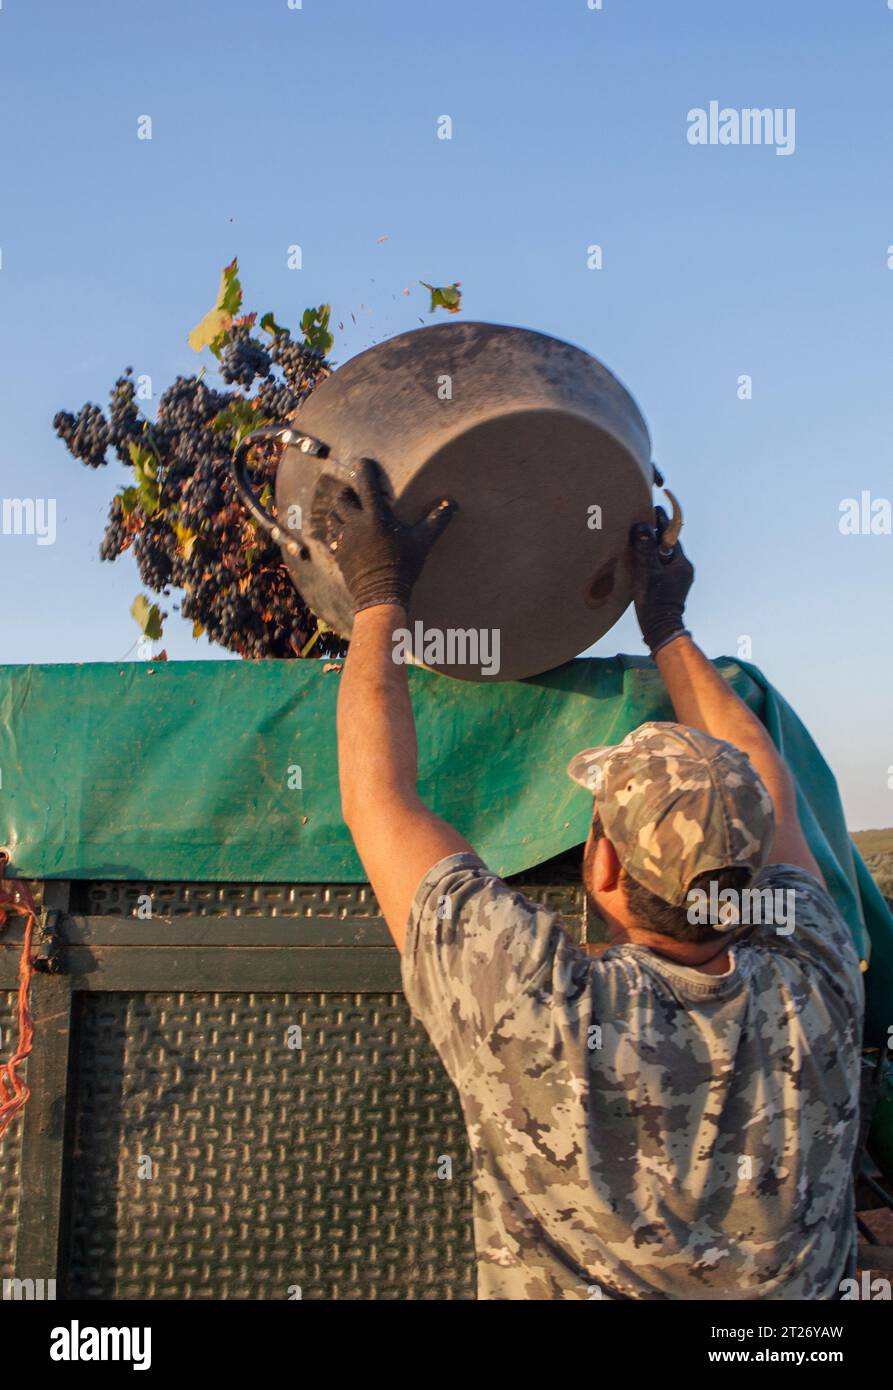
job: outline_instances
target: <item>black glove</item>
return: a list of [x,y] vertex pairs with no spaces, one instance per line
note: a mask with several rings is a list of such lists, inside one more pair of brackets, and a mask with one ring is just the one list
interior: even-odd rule
[[642,523],[632,528],[631,538],[634,560],[634,598],[636,612],[643,638],[653,656],[672,639],[680,635],[690,635],[683,621],[685,602],[694,577],[694,569],[677,540],[667,556],[661,553],[662,536],[670,519],[659,505],[655,510],[657,524],[654,529]]
[[353,601],[355,613],[373,606],[392,603],[408,608],[412,589],[425,564],[428,553],[456,510],[456,504],[447,498],[437,502],[415,525],[407,525],[395,515],[384,491],[384,475],[376,461],[363,458],[352,471],[349,484],[329,473],[321,476],[312,505],[310,535],[324,542],[335,557]]

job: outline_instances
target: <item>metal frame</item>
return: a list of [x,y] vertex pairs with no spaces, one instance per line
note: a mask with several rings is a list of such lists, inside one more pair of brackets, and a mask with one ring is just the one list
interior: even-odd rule
[[[147,920],[124,916],[67,914],[70,884],[56,881],[43,886],[42,907],[60,912],[65,956],[64,973],[34,973],[30,1003],[36,1034],[26,1073],[31,1095],[18,1122],[22,1127],[18,1211],[13,1278],[62,1282],[61,1243],[65,1219],[64,1169],[71,1107],[73,995],[81,991],[150,992],[263,992],[290,991],[311,993],[343,990],[348,963],[351,992],[389,992],[401,989],[400,960],[381,917],[364,922],[326,918],[153,917]],[[0,989],[16,990],[23,928],[15,921],[5,935],[0,953]]]
[[[258,891],[266,896],[257,912],[204,915],[176,909],[144,919],[115,910],[137,891],[151,890],[154,901],[164,901],[178,888],[192,890],[180,898],[200,898],[202,885],[112,885],[111,912],[77,912],[76,904],[84,899],[85,885],[62,880],[30,885],[41,910],[41,924],[52,928],[50,946],[38,947],[37,968],[30,989],[35,1038],[26,1073],[31,1096],[16,1124],[22,1125],[14,1278],[63,1282],[64,1237],[67,1227],[66,1160],[73,1130],[75,1051],[73,995],[84,992],[352,993],[389,993],[401,991],[400,959],[370,889],[353,885],[330,885],[331,913],[324,915],[302,910],[301,897],[318,895],[322,885],[294,885],[291,907],[280,915],[262,915],[277,891],[269,885],[246,885],[245,898]],[[577,939],[588,939],[587,910],[579,883],[542,865],[512,885],[553,908],[573,894],[575,911],[564,919]],[[0,990],[16,990],[23,929],[18,919],[12,919],[0,943]]]

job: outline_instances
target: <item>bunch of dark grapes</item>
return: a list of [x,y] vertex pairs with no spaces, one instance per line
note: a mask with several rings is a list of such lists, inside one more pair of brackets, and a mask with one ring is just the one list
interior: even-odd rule
[[171,581],[173,573],[173,558],[168,548],[152,535],[151,529],[145,527],[136,537],[133,547],[133,551],[141,578],[146,587],[156,592],[161,592]]
[[143,424],[136,401],[134,384],[132,378],[132,368],[127,368],[125,373],[116,383],[111,395],[109,418],[109,441],[122,463],[130,463],[129,446],[131,442],[137,442],[142,432]]
[[58,412],[53,421],[54,428],[75,458],[80,459],[86,466],[97,468],[106,462],[106,453],[110,443],[110,433],[109,426],[102,411],[96,405],[88,403],[83,406],[76,416],[68,412]]
[[231,330],[221,356],[221,375],[228,384],[240,386],[249,390],[257,377],[265,377],[269,374],[271,363],[270,353],[256,338],[252,337],[248,326],[240,325]]
[[289,333],[284,331],[274,336],[270,351],[271,360],[280,368],[287,383],[299,397],[308,394],[326,369],[325,357],[320,350],[293,341]]
[[129,544],[126,521],[119,497],[115,497],[110,507],[108,524],[100,548],[100,558],[104,560],[114,560]]
[[[177,378],[160,397],[154,424],[139,416],[131,368],[114,384],[108,417],[95,405],[85,405],[77,416],[60,411],[53,425],[73,455],[92,468],[105,463],[110,449],[129,466],[133,444],[154,460],[157,498],[142,492],[113,498],[99,556],[110,560],[132,547],[143,585],[155,593],[183,590],[181,615],[216,643],[247,658],[298,656],[316,631],[317,620],[295,590],[275,542],[250,519],[232,484],[229,467],[234,441],[232,428],[215,429],[215,420],[230,407],[247,402],[265,418],[288,419],[329,369],[323,354],[278,331],[268,347],[252,336],[248,324],[232,328],[221,352],[221,377],[233,389],[220,391],[196,376]],[[314,642],[312,655],[341,655],[345,643],[327,633]],[[272,480],[276,457],[269,448],[254,467],[258,487]]]
[[143,425],[136,402],[131,367],[116,383],[112,392],[108,421],[99,406],[87,403],[75,416],[68,412],[58,412],[53,421],[54,428],[74,456],[92,468],[104,465],[109,448],[114,448],[123,463],[130,464],[129,444],[140,437]]

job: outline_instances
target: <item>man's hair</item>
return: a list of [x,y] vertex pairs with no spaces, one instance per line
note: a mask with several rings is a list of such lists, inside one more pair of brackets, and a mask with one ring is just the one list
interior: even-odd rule
[[[641,926],[680,941],[698,943],[717,939],[717,929],[709,923],[690,922],[688,915],[690,908],[689,902],[677,907],[652,893],[631,876],[621,864],[621,872],[630,910],[638,920]],[[726,888],[741,892],[752,880],[751,870],[741,865],[717,870],[708,870],[695,876],[688,886],[688,893],[700,889],[709,894],[711,882],[716,882],[718,895]],[[604,829],[596,810],[593,816],[592,829],[594,842],[604,838]]]

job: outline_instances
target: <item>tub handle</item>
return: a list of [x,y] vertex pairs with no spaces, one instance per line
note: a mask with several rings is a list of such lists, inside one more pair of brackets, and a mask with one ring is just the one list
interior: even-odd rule
[[277,440],[284,446],[295,445],[304,453],[322,458],[328,457],[328,447],[320,441],[286,424],[268,424],[253,431],[242,439],[233,454],[230,463],[230,473],[237,492],[250,514],[271,536],[274,541],[287,553],[305,559],[310,557],[307,547],[283,530],[272,514],[265,509],[247,476],[247,459],[250,449],[259,442]]

